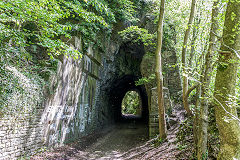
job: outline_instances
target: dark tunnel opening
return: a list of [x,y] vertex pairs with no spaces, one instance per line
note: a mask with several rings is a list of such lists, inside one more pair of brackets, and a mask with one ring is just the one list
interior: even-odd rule
[[[140,121],[147,124],[148,122],[148,99],[146,91],[144,86],[136,86],[135,83],[139,78],[135,76],[131,75],[126,75],[121,78],[114,81],[111,87],[110,93],[109,96],[110,94],[109,100],[110,98],[110,106],[113,113],[113,117],[115,122],[120,123],[118,122],[123,122]],[[122,101],[125,95],[128,91],[137,91],[139,95],[140,96],[142,109],[141,110],[141,115],[140,117],[132,116],[124,116],[121,109],[122,107]]]
[[[143,44],[139,44],[128,42],[122,44],[119,49],[115,52],[112,63],[109,61],[105,61],[104,65],[109,69],[108,74],[104,74],[104,78],[108,78],[102,86],[102,97],[105,102],[106,112],[102,112],[106,118],[107,122],[107,126],[113,125],[116,130],[117,128],[119,137],[125,137],[127,141],[135,139],[134,143],[142,142],[149,138],[149,129],[148,125],[149,117],[148,102],[148,98],[146,89],[144,85],[138,86],[134,85],[141,77],[142,79],[141,66],[142,60],[145,53]],[[141,99],[141,116],[125,116],[122,112],[122,102],[125,96],[128,91],[136,91]],[[140,137],[142,140],[138,141]]]

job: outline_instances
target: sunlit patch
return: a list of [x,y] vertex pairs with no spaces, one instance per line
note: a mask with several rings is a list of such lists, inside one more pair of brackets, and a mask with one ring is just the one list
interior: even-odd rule
[[136,91],[128,91],[125,95],[122,101],[121,110],[122,115],[128,115],[141,116],[142,112],[142,104],[140,96],[138,92]]

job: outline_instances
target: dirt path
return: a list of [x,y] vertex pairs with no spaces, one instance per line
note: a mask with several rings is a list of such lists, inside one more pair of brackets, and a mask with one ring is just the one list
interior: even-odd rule
[[[174,160],[179,152],[175,143],[176,139],[176,133],[178,129],[179,124],[174,124],[168,131],[167,141],[156,147],[156,140],[152,140],[148,141],[148,130],[147,126],[140,123],[134,122],[130,123],[125,123],[117,125],[109,131],[87,138],[85,142],[79,143],[82,145],[75,144],[71,146],[67,146],[60,148],[58,148],[52,152],[45,152],[32,157],[32,159],[73,160],[142,160],[159,160],[163,159],[168,160]],[[176,111],[173,114],[172,120],[176,121],[180,121],[183,117],[182,112]],[[88,141],[91,140],[92,142]]]
[[143,144],[148,140],[148,131],[147,126],[140,123],[134,123],[126,124],[128,123],[124,124],[120,124],[116,126],[113,130],[100,139],[95,143],[88,147],[88,148],[84,151],[89,153],[90,159],[111,159],[119,157],[125,152],[126,152],[131,149]]

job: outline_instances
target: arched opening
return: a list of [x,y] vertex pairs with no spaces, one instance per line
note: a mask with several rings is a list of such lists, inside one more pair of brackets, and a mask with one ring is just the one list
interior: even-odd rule
[[110,69],[110,71],[104,72],[100,74],[103,76],[104,81],[101,82],[101,86],[100,91],[101,96],[99,101],[99,105],[102,109],[99,114],[102,120],[102,124],[119,122],[126,121],[130,120],[122,116],[121,105],[122,107],[122,101],[125,95],[129,91],[137,91],[141,99],[142,104],[141,115],[138,119],[148,124],[148,98],[146,89],[144,85],[138,86],[135,85],[136,81],[140,79],[142,76],[140,68],[143,57],[145,53],[143,45],[129,42],[125,42],[127,43],[123,43],[114,55],[115,58],[110,60],[104,59],[105,60],[103,64],[106,68]]
[[[109,113],[112,117],[112,119],[116,122],[127,121],[137,119],[147,124],[148,122],[148,99],[146,91],[144,86],[136,86],[135,83],[139,78],[135,76],[131,75],[127,75],[113,81],[110,89],[108,92],[108,104],[110,113]],[[123,100],[125,96],[129,91],[135,91],[139,97],[140,101],[140,106],[141,108],[139,116],[123,116],[122,105]],[[128,114],[134,114],[129,112]]]
[[142,115],[142,102],[141,97],[138,92],[137,90],[130,90],[132,91],[128,91],[125,95],[122,101],[121,108],[121,110],[122,116],[135,117],[141,117]]

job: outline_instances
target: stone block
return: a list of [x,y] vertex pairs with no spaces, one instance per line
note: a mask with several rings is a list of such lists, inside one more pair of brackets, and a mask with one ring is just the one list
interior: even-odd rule
[[[157,92],[157,88],[155,87],[156,88],[152,88],[151,104],[150,108],[149,119],[149,134],[150,138],[153,138],[155,135],[159,133],[158,126],[158,119],[159,121],[158,112],[158,101]],[[172,108],[172,103],[170,97],[169,90],[167,88],[163,87],[164,101],[165,113],[169,113],[169,115]]]

